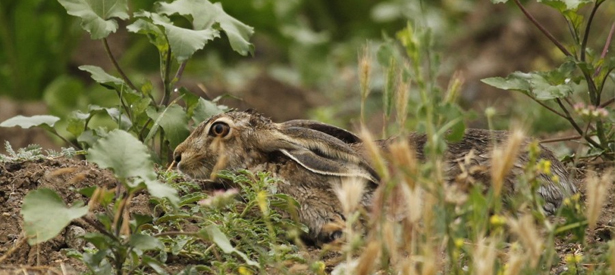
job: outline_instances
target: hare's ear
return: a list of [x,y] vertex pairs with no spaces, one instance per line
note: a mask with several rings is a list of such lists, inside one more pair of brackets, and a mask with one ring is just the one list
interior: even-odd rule
[[269,148],[270,151],[279,151],[287,157],[306,169],[314,173],[328,176],[349,177],[360,177],[377,184],[379,181],[379,177],[373,168],[348,145],[341,140],[319,131],[307,128],[297,127],[280,127],[278,134],[275,138],[269,139],[262,144],[264,148]]
[[307,120],[291,120],[286,122],[280,123],[281,127],[299,127],[306,128],[321,132],[329,135],[341,140],[346,143],[359,143],[363,141],[353,133],[344,129],[338,127],[323,123],[315,121]]

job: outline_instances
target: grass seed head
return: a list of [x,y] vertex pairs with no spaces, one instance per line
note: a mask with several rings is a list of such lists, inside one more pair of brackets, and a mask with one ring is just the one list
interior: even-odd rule
[[496,246],[497,242],[491,239],[487,238],[481,238],[476,245],[474,249],[473,256],[474,274],[479,275],[489,275],[494,274],[494,263],[497,255]]
[[389,179],[389,175],[385,160],[382,155],[380,148],[376,144],[372,136],[369,132],[365,127],[361,127],[359,135],[362,140],[363,140],[363,144],[367,151],[368,157],[372,160],[374,168],[378,173],[381,177],[382,182],[387,182]]
[[415,151],[406,139],[401,139],[392,143],[389,147],[389,151],[390,159],[396,168],[396,171],[400,173],[403,179],[405,184],[409,186],[411,190],[414,190],[416,186],[416,179],[418,175],[418,163]]
[[361,92],[361,96],[363,100],[366,99],[369,94],[370,88],[371,61],[369,46],[366,45],[363,49],[359,56],[359,77]]
[[398,78],[398,83],[395,94],[396,100],[396,117],[399,128],[403,130],[405,128],[405,124],[407,116],[407,109],[409,101],[409,96],[411,83],[407,78],[405,80],[401,69]]
[[597,223],[599,217],[602,211],[603,206],[607,196],[609,192],[610,186],[614,179],[613,170],[608,170],[599,175],[592,171],[585,181],[586,190],[586,214],[588,221],[590,229],[594,229]]
[[513,129],[511,132],[504,146],[497,145],[493,149],[492,153],[491,176],[495,195],[499,196],[506,178],[516,161],[519,153],[520,153],[522,144],[525,139],[525,133],[520,129]]
[[343,212],[348,217],[355,211],[357,210],[360,203],[362,199],[365,187],[365,183],[363,179],[357,178],[349,178],[342,180],[341,184],[333,188],[334,191],[341,204]]
[[530,214],[526,214],[519,219],[507,218],[508,224],[511,230],[519,239],[525,249],[526,253],[529,256],[531,268],[535,268],[542,254],[543,241],[535,225],[534,220]]

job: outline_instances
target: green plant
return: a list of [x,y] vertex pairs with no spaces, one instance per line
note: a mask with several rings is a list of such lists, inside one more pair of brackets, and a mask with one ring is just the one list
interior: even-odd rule
[[[519,91],[526,95],[546,109],[567,121],[574,129],[578,135],[568,138],[568,140],[583,139],[589,147],[588,156],[600,156],[609,160],[615,160],[615,131],[613,115],[608,111],[615,98],[608,98],[609,81],[612,86],[615,79],[615,56],[608,55],[608,50],[611,44],[615,30],[615,22],[611,26],[602,51],[597,52],[588,46],[590,33],[593,28],[592,22],[599,9],[608,1],[601,0],[591,1],[587,0],[575,1],[538,1],[556,9],[566,20],[573,41],[568,45],[557,39],[525,9],[519,0],[513,0],[525,16],[566,56],[562,65],[555,69],[547,72],[513,73],[506,77],[494,77],[483,79],[484,83],[501,89]],[[587,18],[583,6],[591,4],[591,11]],[[509,1],[503,0],[494,0],[493,3],[504,3]]]
[[[252,28],[242,23],[224,12],[220,4],[213,4],[207,1],[178,0],[170,3],[158,2],[154,11],[137,11],[132,14],[132,23],[127,26],[128,32],[146,36],[159,52],[162,90],[159,94],[150,80],[135,84],[118,64],[108,45],[107,37],[118,29],[118,20],[129,20],[127,1],[115,0],[106,0],[97,5],[91,5],[86,1],[69,1],[59,0],[69,14],[81,18],[83,28],[90,33],[92,39],[101,40],[108,56],[120,77],[116,77],[95,66],[80,66],[79,68],[90,73],[93,79],[101,85],[115,92],[118,100],[116,107],[105,108],[91,104],[86,112],[74,111],[71,117],[66,119],[66,130],[72,137],[61,137],[77,149],[86,149],[92,146],[96,140],[106,135],[109,130],[95,125],[93,118],[98,115],[110,117],[116,124],[114,128],[123,129],[138,137],[140,141],[150,145],[150,149],[159,148],[156,159],[165,160],[171,150],[189,135],[188,122],[192,120],[197,123],[216,113],[223,111],[226,107],[215,105],[217,99],[212,102],[196,96],[184,89],[176,86],[190,57],[197,51],[204,48],[207,43],[220,37],[220,32],[224,32],[228,38],[232,49],[243,55],[253,52],[253,45],[247,41],[253,32]],[[15,117],[0,124],[5,127],[20,126],[25,127],[42,126],[56,135],[61,136],[53,127],[59,118],[47,117]],[[184,102],[183,106],[179,104],[180,98]],[[188,21],[190,27],[184,27]]]

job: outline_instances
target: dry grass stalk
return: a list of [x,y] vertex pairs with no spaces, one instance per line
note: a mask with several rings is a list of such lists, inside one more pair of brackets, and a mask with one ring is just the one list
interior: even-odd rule
[[494,194],[499,197],[506,177],[514,165],[521,150],[521,146],[525,138],[525,133],[520,129],[513,129],[511,132],[504,146],[494,146],[492,153],[491,176],[494,189]]
[[403,180],[405,184],[409,186],[411,190],[414,190],[416,186],[416,179],[418,176],[418,162],[415,151],[406,139],[401,139],[392,143],[389,147],[389,152],[390,160],[393,164],[399,174],[400,173]]
[[[223,154],[218,154],[219,157],[216,163],[212,169],[210,176],[210,180],[215,180],[217,177],[218,172],[222,169],[221,168],[226,166],[228,159],[227,155],[222,153]],[[225,151],[225,147],[223,142],[221,138],[217,138],[211,144],[210,150],[216,152],[223,152]]]
[[335,193],[341,204],[344,213],[348,218],[354,212],[356,211],[361,201],[365,187],[365,183],[363,179],[356,178],[343,179],[341,184],[337,186],[334,186],[333,190]]
[[380,149],[376,144],[372,136],[369,132],[365,127],[361,127],[359,135],[363,142],[364,147],[367,149],[368,159],[372,160],[374,168],[378,173],[381,177],[382,182],[388,182],[390,178],[387,166]]
[[371,60],[369,47],[367,44],[363,49],[361,54],[359,56],[358,67],[359,65],[359,77],[361,93],[361,121],[364,122],[364,105],[370,91],[370,84],[371,64]]
[[456,71],[453,75],[452,79],[449,82],[449,86],[448,86],[445,98],[445,102],[452,103],[456,102],[459,96],[461,88],[464,84],[465,83],[465,79],[461,71]]
[[359,259],[359,263],[354,271],[356,275],[364,275],[373,274],[372,272],[377,263],[377,259],[379,259],[381,255],[381,250],[382,244],[378,241],[372,240],[366,245],[364,250],[362,254]]
[[504,275],[516,275],[520,273],[524,263],[526,260],[527,255],[520,250],[518,244],[516,243],[514,244],[513,244],[508,254],[508,262],[506,263]]
[[388,252],[391,262],[394,263],[398,262],[398,241],[396,237],[394,224],[390,220],[386,220],[381,224],[382,230],[382,239]]
[[530,260],[530,264],[531,268],[535,268],[542,254],[543,241],[541,237],[540,237],[533,218],[530,214],[524,214],[520,219],[508,218],[507,220],[510,228],[513,233],[517,236],[524,248],[527,256]]
[[585,181],[586,191],[586,214],[588,221],[589,227],[592,231],[596,225],[604,204],[604,203],[609,192],[610,186],[614,179],[613,174],[613,170],[608,170],[599,175],[594,171],[591,171]]
[[494,274],[494,264],[496,257],[497,253],[496,248],[496,241],[490,238],[481,238],[476,245],[473,252],[473,260],[474,274],[479,275],[490,275]]
[[407,110],[409,98],[410,88],[411,84],[409,80],[404,79],[401,69],[398,76],[398,84],[396,88],[395,96],[396,104],[396,119],[400,129],[403,131],[405,124],[407,116]]

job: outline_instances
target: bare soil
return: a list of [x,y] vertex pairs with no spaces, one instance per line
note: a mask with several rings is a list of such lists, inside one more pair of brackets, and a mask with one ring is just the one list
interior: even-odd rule
[[[0,274],[22,274],[26,271],[30,274],[78,274],[86,271],[86,267],[78,260],[69,258],[63,249],[70,248],[81,250],[86,244],[76,236],[85,232],[96,230],[83,223],[78,221],[71,224],[58,236],[52,240],[36,246],[30,246],[23,238],[23,221],[20,211],[24,196],[30,191],[39,188],[50,188],[57,192],[69,205],[79,200],[87,202],[87,197],[75,191],[82,188],[96,186],[115,187],[117,182],[110,171],[100,169],[95,165],[83,160],[78,160],[62,158],[46,158],[32,161],[0,163]],[[586,247],[601,247],[597,244],[605,243],[611,239],[613,234],[615,211],[615,196],[610,191],[605,210],[596,230],[588,231],[590,237]],[[557,240],[557,249],[560,260],[564,259],[565,255],[581,252],[585,255],[591,254],[598,255],[605,251],[586,251],[582,245],[566,241],[567,236]],[[147,195],[143,194],[135,198],[131,207],[134,211],[145,213],[151,213]],[[565,264],[562,260],[553,271],[558,274],[565,269]],[[321,251],[312,247],[307,253],[318,255]],[[172,263],[173,268],[182,269],[181,263]],[[580,191],[584,193],[583,185],[579,183]]]

